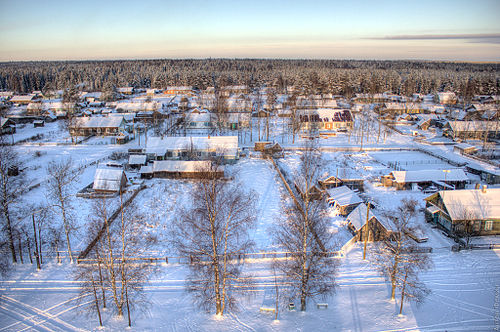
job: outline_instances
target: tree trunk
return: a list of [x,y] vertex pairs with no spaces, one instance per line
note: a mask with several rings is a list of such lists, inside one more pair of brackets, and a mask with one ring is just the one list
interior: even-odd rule
[[69,227],[66,215],[66,211],[62,196],[60,196],[61,202],[61,207],[63,218],[64,228],[66,237],[68,254],[70,258],[70,263],[73,263],[73,258],[72,254],[70,241],[69,234]]
[[100,285],[102,294],[103,304],[103,308],[106,308],[106,302],[105,291],[102,274],[101,268],[101,264],[99,256],[98,257],[97,256],[98,262],[99,281]]
[[[41,264],[43,264],[42,249],[42,243],[41,232],[41,228],[39,225],[38,230],[38,239],[39,245],[38,243],[39,248],[38,251],[38,255],[40,263]],[[36,246],[36,243],[35,244]]]
[[28,238],[26,242],[27,244],[28,250],[30,262],[30,264],[33,264],[33,262],[31,250],[31,245],[29,240]]
[[403,287],[401,293],[401,298],[400,309],[399,313],[401,316],[403,307],[404,300],[405,290],[407,278],[407,273],[406,271],[403,283]]
[[10,218],[10,214],[8,209],[7,202],[3,202],[3,211],[7,226],[7,230],[9,241],[9,247],[12,255],[12,259],[13,263],[17,263],[17,259],[15,250],[13,234],[11,222]]
[[99,323],[101,327],[103,326],[102,323],[101,313],[100,312],[98,299],[96,291],[94,279],[91,271],[91,280],[92,284],[93,292],[95,303],[95,305],[99,320]]
[[127,308],[128,320],[128,326],[131,327],[131,319],[129,303],[128,294],[128,286],[126,286],[125,289],[126,304]]
[[19,255],[21,263],[22,264],[24,264],[22,250],[22,243],[20,234],[18,232],[18,245]]
[[391,274],[391,283],[392,287],[391,292],[391,300],[393,300],[395,299],[396,281],[396,274],[398,262],[397,259],[394,266],[393,265],[393,270]]

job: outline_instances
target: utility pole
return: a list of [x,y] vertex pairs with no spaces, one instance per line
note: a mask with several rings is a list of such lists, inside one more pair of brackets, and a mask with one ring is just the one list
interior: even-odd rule
[[41,269],[39,255],[39,250],[36,231],[36,226],[34,214],[33,212],[32,216],[33,228],[34,232],[35,250],[35,256],[37,264],[37,270],[39,270]]
[[370,203],[368,202],[367,201],[367,206],[366,221],[365,225],[367,234],[365,236],[364,243],[363,260],[367,259],[366,258],[366,254],[368,238],[370,233],[369,232],[370,227],[369,222]]

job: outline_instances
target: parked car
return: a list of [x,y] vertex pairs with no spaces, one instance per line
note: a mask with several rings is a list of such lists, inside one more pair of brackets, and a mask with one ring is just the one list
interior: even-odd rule
[[437,187],[433,186],[430,186],[426,188],[421,191],[425,194],[430,194],[434,193],[438,191]]

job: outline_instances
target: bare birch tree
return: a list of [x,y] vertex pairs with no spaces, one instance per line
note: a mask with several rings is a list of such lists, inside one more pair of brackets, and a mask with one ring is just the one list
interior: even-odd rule
[[65,233],[68,255],[72,264],[73,262],[73,258],[70,239],[71,234],[75,229],[74,217],[72,211],[72,200],[73,196],[74,182],[80,173],[74,170],[74,164],[71,158],[59,162],[53,161],[49,163],[46,169],[48,175],[47,184],[48,200],[52,203],[52,207],[60,214],[62,221],[62,225]]
[[400,288],[402,292],[402,301],[404,296],[415,299],[421,300],[419,294],[424,295],[426,291],[422,284],[418,280],[418,273],[429,268],[432,263],[428,254],[419,249],[417,243],[408,235],[414,232],[415,227],[412,224],[413,219],[416,218],[418,202],[411,199],[404,199],[396,211],[387,214],[386,217],[392,227],[392,235],[389,240],[377,242],[372,259],[379,269],[391,282],[391,300],[395,300],[396,289]]
[[322,160],[320,151],[316,147],[316,143],[312,141],[306,141],[301,159],[301,164],[299,172],[296,177],[304,189],[302,195],[297,195],[295,204],[287,211],[285,219],[281,220],[273,231],[275,243],[289,253],[290,258],[276,262],[278,268],[290,282],[291,286],[289,290],[291,297],[299,296],[302,311],[306,310],[307,299],[319,296],[325,296],[333,293],[335,289],[335,277],[337,266],[336,259],[331,257],[331,253],[337,248],[332,233],[328,231],[328,224],[325,212],[326,208],[325,201],[314,197],[309,189],[316,185],[321,171]]
[[6,144],[3,139],[0,139],[0,197],[2,228],[5,235],[12,258],[12,263],[17,263],[17,259],[14,241],[14,213],[19,206],[20,200],[20,196],[25,189],[25,185],[23,175],[19,171],[19,163],[17,154],[12,147]]
[[[123,196],[120,196],[119,206],[115,206],[105,198],[97,199],[94,203],[91,217],[95,226],[89,230],[96,236],[101,237],[94,247],[92,268],[85,273],[76,274],[79,281],[83,281],[88,285],[92,285],[91,293],[101,287],[103,305],[106,306],[106,293],[109,293],[114,310],[119,317],[123,316],[124,310],[127,309],[128,326],[132,325],[131,310],[144,305],[148,303],[142,288],[152,274],[156,271],[156,267],[148,261],[137,259],[145,256],[147,251],[157,243],[157,238],[144,227],[144,215],[138,212],[138,208],[133,203],[126,206],[123,201]],[[111,224],[113,215],[113,206],[118,210],[117,223]]]
[[245,284],[248,279],[241,277],[242,261],[243,255],[253,247],[253,243],[248,237],[248,230],[253,226],[255,218],[254,200],[256,195],[244,192],[238,184],[219,178],[221,166],[214,162],[203,169],[203,177],[194,185],[191,195],[192,206],[182,209],[179,218],[172,223],[171,231],[171,243],[181,256],[189,257],[191,261],[190,272],[186,281],[187,291],[193,293],[195,302],[202,308],[209,310],[215,309],[216,315],[222,315],[233,308],[236,302],[235,293],[243,288],[235,288]]

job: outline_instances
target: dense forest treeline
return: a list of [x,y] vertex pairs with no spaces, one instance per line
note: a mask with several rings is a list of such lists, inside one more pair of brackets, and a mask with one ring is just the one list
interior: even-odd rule
[[77,61],[31,62],[14,62],[0,63],[0,90],[10,90],[22,93],[27,93],[36,90],[46,90],[63,89],[70,86],[79,85],[88,91],[104,90],[112,86],[131,86],[145,88],[164,88],[168,86],[188,85],[203,89],[209,86],[237,85],[258,86],[273,86],[281,93],[287,85],[306,89],[306,92],[342,94],[348,97],[356,93],[378,93],[389,91],[397,94],[428,93],[444,91],[454,91],[460,95],[471,94],[500,94],[499,63],[469,63],[414,61],[344,60],[216,59],[160,59],[156,60]]

